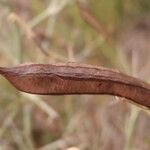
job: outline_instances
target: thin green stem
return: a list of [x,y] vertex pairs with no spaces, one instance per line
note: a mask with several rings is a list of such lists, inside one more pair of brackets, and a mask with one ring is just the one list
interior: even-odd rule
[[126,129],[126,141],[125,145],[124,150],[130,150],[131,148],[132,141],[136,125],[137,120],[139,115],[141,111],[139,108],[133,105],[131,107],[131,114],[129,118],[128,120],[127,118]]

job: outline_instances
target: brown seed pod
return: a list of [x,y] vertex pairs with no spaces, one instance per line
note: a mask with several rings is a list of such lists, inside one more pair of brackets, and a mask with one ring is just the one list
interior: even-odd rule
[[78,94],[105,94],[114,95],[127,98],[137,103],[150,108],[150,85],[136,78],[108,69],[87,65],[82,65],[71,63],[65,64],[37,64],[21,65],[16,67],[10,68],[0,68],[0,73],[14,85],[18,89],[25,92],[29,93],[45,95],[57,95]]

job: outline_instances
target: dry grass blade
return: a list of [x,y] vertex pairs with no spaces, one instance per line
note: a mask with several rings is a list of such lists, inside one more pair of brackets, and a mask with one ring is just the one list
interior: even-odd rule
[[107,29],[102,23],[98,21],[94,15],[92,13],[90,9],[80,5],[81,6],[79,6],[82,18],[92,27],[101,35],[102,35],[107,42],[109,41],[110,43],[110,34]]

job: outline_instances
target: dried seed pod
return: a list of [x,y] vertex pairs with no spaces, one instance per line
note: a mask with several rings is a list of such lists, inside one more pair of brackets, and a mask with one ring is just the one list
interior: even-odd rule
[[6,78],[18,89],[25,92],[29,93],[45,95],[57,95],[78,94],[106,94],[119,96],[124,97],[144,106],[150,107],[150,85],[140,80],[130,76],[108,69],[87,65],[81,65],[68,63],[66,64],[36,64],[22,65],[17,67],[9,68],[0,68],[0,73]]

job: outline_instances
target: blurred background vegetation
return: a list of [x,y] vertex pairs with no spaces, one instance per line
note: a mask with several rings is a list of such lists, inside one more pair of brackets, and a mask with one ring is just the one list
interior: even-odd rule
[[[102,66],[119,70],[125,73],[139,78],[150,83],[150,4],[150,0],[55,0],[0,0],[0,66],[6,66],[11,67],[23,63],[47,63],[68,62],[68,61]],[[64,150],[69,147],[74,146],[81,150],[150,150],[150,113],[128,102],[122,98],[109,96],[90,96],[86,95],[78,96],[39,96],[22,93],[16,90],[8,81],[1,77],[0,80],[0,150]]]

